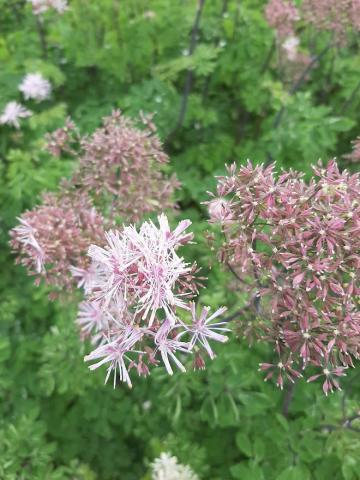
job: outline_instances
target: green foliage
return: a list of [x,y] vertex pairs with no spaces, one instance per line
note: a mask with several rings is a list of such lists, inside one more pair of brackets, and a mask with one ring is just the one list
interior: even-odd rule
[[[35,288],[9,252],[7,233],[23,210],[37,204],[42,192],[56,189],[60,178],[69,175],[73,167],[71,160],[57,159],[44,152],[44,135],[62,125],[68,115],[74,118],[83,132],[91,132],[113,108],[120,108],[131,117],[142,111],[155,114],[154,119],[171,160],[169,171],[175,171],[183,185],[178,197],[180,208],[178,218],[191,218],[197,243],[183,253],[198,262],[208,277],[208,289],[202,292],[201,301],[214,307],[227,304],[231,312],[246,303],[246,294],[229,289],[231,275],[220,269],[203,236],[208,227],[201,202],[207,199],[206,190],[214,189],[214,176],[224,172],[224,162],[243,162],[247,157],[256,162],[275,160],[279,167],[294,167],[310,175],[310,164],[349,152],[350,142],[358,133],[360,92],[358,74],[360,64],[356,40],[350,37],[348,46],[330,50],[316,65],[296,91],[291,90],[295,80],[286,78],[280,66],[273,33],[263,16],[265,0],[205,1],[193,55],[188,54],[197,5],[197,0],[73,1],[64,16],[48,11],[39,25],[28,2],[0,0],[0,110],[10,100],[22,101],[34,114],[17,130],[0,125],[0,478],[6,480],[116,480],[149,479],[149,463],[163,451],[169,451],[194,469],[201,478],[255,480],[358,480],[360,468],[360,441],[358,428],[344,424],[344,418],[357,411],[360,391],[353,371],[344,383],[344,393],[325,398],[317,385],[296,384],[288,416],[282,415],[286,393],[264,382],[257,370],[259,361],[272,357],[272,351],[258,345],[249,346],[239,337],[217,348],[218,358],[203,372],[191,372],[169,378],[161,369],[149,379],[134,379],[134,390],[103,386],[103,371],[90,374],[82,360],[90,346],[81,342],[75,325],[76,299],[65,298],[56,303],[48,302],[46,287]],[[17,87],[26,73],[39,71],[51,81],[54,95],[45,103],[24,102]],[[316,57],[326,43],[327,35],[316,35],[304,27],[302,48]],[[184,88],[190,77],[190,89],[184,97]],[[186,105],[184,117],[180,118],[180,108]]]

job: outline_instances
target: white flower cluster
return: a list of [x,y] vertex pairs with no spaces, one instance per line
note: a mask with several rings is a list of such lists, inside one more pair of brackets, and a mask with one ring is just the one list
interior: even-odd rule
[[20,124],[19,121],[21,118],[25,118],[30,116],[32,113],[19,103],[15,101],[11,101],[6,104],[0,118],[0,124],[6,124],[12,126],[16,128],[20,128]]
[[[151,221],[144,222],[139,229],[132,225],[125,227],[120,231],[110,231],[105,234],[107,245],[103,246],[91,245],[87,254],[92,258],[91,273],[72,268],[72,274],[85,289],[86,301],[81,303],[78,318],[78,323],[84,336],[91,336],[97,348],[85,357],[85,361],[97,361],[88,367],[93,371],[104,364],[108,364],[105,384],[113,371],[115,388],[117,377],[131,388],[132,384],[129,374],[131,368],[136,367],[139,375],[150,375],[149,365],[155,366],[159,363],[160,357],[169,375],[173,375],[173,364],[183,373],[187,370],[176,354],[194,354],[200,368],[204,368],[204,363],[201,359],[200,350],[212,359],[216,356],[210,344],[213,341],[224,343],[228,338],[224,333],[230,330],[221,322],[212,322],[227,309],[223,307],[210,315],[210,307],[203,307],[198,315],[195,303],[191,301],[195,287],[192,276],[192,268],[182,257],[178,256],[177,249],[191,240],[194,235],[185,232],[191,223],[190,219],[181,221],[175,229],[171,230],[167,217],[162,213],[158,218],[159,228]],[[191,313],[186,323],[178,313],[179,309]]]
[[40,73],[28,73],[24,78],[22,82],[19,86],[19,90],[23,93],[25,99],[27,100],[32,99],[37,101],[41,101],[45,100],[49,98],[51,94],[51,86],[50,82],[43,77]]
[[[46,100],[50,97],[52,88],[50,82],[39,73],[29,73],[24,78],[18,88],[22,93],[26,101],[27,100],[35,100],[38,102]],[[16,101],[10,101],[5,106],[0,117],[0,124],[8,125],[20,129],[20,119],[31,116],[32,112]]]
[[285,51],[287,55],[289,61],[295,61],[298,54],[298,49],[300,42],[299,38],[298,38],[294,36],[291,36],[287,38],[286,39],[282,45],[282,47]]
[[67,0],[27,0],[28,2],[32,4],[33,10],[34,15],[39,15],[43,13],[52,8],[53,9],[57,11],[58,13],[62,14],[66,11],[68,7]]
[[159,458],[155,459],[151,466],[152,470],[152,480],[199,480],[199,477],[193,472],[189,466],[185,465],[179,464],[177,458],[168,453],[162,452]]

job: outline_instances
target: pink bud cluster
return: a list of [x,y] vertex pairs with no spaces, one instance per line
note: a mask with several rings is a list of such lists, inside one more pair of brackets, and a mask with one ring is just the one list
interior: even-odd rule
[[[31,274],[37,275],[38,280],[44,278],[47,283],[55,287],[70,287],[84,275],[89,263],[87,251],[91,243],[102,244],[106,230],[120,220],[137,221],[145,215],[162,208],[175,206],[170,199],[174,189],[178,185],[175,178],[167,179],[161,168],[168,160],[162,149],[153,127],[147,124],[144,130],[137,129],[132,121],[126,119],[118,112],[114,112],[111,116],[104,119],[104,124],[89,138],[81,138],[72,122],[68,120],[64,128],[58,130],[48,137],[48,149],[52,154],[59,155],[64,152],[78,160],[79,165],[72,177],[68,180],[63,180],[58,193],[45,195],[42,204],[25,213],[19,218],[20,224],[11,231],[11,246],[18,255],[18,262],[26,266]],[[79,144],[82,148],[79,154],[76,149]]]
[[46,148],[50,154],[55,157],[59,157],[63,154],[68,154],[77,157],[77,148],[81,142],[81,137],[79,132],[75,124],[71,119],[72,118],[67,118],[64,126],[46,135]]
[[304,19],[318,30],[326,30],[331,32],[340,40],[344,40],[349,30],[360,31],[360,0],[304,0],[302,7]]
[[344,375],[345,369],[353,366],[360,353],[360,314],[359,310],[360,290],[360,174],[351,175],[346,171],[340,172],[335,161],[331,161],[326,168],[314,167],[315,177],[307,184],[301,175],[291,170],[276,177],[273,166],[253,166],[250,162],[238,170],[235,165],[229,166],[227,176],[218,178],[217,194],[209,203],[209,210],[212,222],[221,224],[224,240],[219,250],[220,261],[228,265],[237,278],[251,295],[252,300],[243,310],[240,328],[243,335],[273,344],[276,358],[275,362],[261,364],[260,369],[267,372],[267,379],[275,375],[278,386],[282,387],[285,377],[291,381],[303,375],[298,371],[313,367],[321,368],[321,374],[309,377],[310,382],[322,374],[326,378],[323,386],[325,394],[340,386],[336,377]]
[[291,0],[270,0],[265,8],[265,16],[269,25],[276,30],[277,36],[280,41],[284,41],[287,38],[295,37],[296,28],[299,21],[301,20],[321,31],[328,31],[332,32],[336,40],[342,42],[344,41],[349,31],[359,32],[360,28],[360,0],[304,0],[300,8],[297,8]]
[[120,231],[117,230],[106,232],[106,246],[90,245],[89,255],[92,260],[87,281],[83,284],[87,300],[81,304],[78,319],[83,337],[90,337],[92,342],[96,347],[84,360],[95,361],[90,367],[91,371],[104,364],[108,364],[106,381],[113,372],[114,388],[118,380],[125,382],[132,387],[129,370],[135,369],[139,375],[146,376],[151,372],[149,367],[158,365],[161,360],[168,373],[172,375],[174,366],[185,372],[185,367],[181,358],[195,352],[194,367],[204,368],[203,352],[211,358],[215,356],[208,340],[224,342],[228,339],[222,332],[229,330],[220,323],[212,322],[227,309],[221,308],[209,317],[209,308],[204,307],[198,316],[195,305],[191,300],[197,291],[195,278],[190,274],[194,269],[177,254],[178,248],[192,240],[192,233],[185,233],[191,222],[187,220],[180,222],[175,230],[171,231],[166,215],[158,216],[159,228],[151,221],[142,224],[139,230],[133,225],[125,227]]
[[297,8],[292,1],[286,0],[270,0],[266,6],[265,11],[265,16],[267,21],[270,26],[276,30],[279,38],[284,40],[288,37],[294,36],[296,22],[300,19],[299,13]]
[[288,79],[292,81],[296,80],[299,75],[311,60],[309,56],[300,50],[300,39],[296,33],[296,27],[297,23],[300,19],[299,11],[292,1],[284,0],[270,0],[265,9],[265,16],[269,25],[275,29],[276,33],[278,48],[278,53],[284,76]]
[[152,211],[173,207],[171,196],[173,192],[179,185],[175,177],[165,178],[161,168],[169,161],[163,149],[153,124],[146,117],[142,117],[143,129],[136,128],[133,121],[123,116],[119,111],[115,111],[111,116],[104,119],[103,127],[96,130],[90,139],[83,139],[82,143],[83,153],[79,161],[79,168],[72,181],[77,184],[81,184],[83,189],[94,199],[95,203],[107,203],[110,216],[116,215],[128,222],[137,222]]
[[47,283],[55,287],[63,287],[70,288],[73,283],[71,268],[74,264],[79,269],[86,269],[89,263],[86,253],[89,246],[92,242],[101,242],[104,237],[104,220],[102,216],[92,205],[88,197],[84,195],[62,196],[51,194],[45,194],[42,204],[29,211],[24,212],[19,219],[20,225],[16,227],[10,232],[12,248],[19,254],[17,261],[28,269],[29,273],[37,276],[36,283],[39,284],[42,278]]
[[351,153],[344,155],[344,158],[350,163],[360,163],[360,136],[353,141],[352,140],[353,149]]

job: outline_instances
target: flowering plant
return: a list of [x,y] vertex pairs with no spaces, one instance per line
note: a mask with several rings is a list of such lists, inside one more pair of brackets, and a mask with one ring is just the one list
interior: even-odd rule
[[[215,355],[208,340],[225,342],[228,338],[222,333],[229,330],[221,323],[211,322],[225,311],[224,306],[208,317],[209,309],[205,307],[198,316],[194,302],[188,302],[197,292],[196,280],[194,276],[196,265],[190,266],[177,253],[177,249],[192,239],[192,233],[185,233],[191,222],[183,220],[172,232],[165,214],[158,217],[159,228],[152,222],[144,222],[139,231],[133,226],[126,227],[121,231],[111,231],[106,234],[107,245],[103,248],[93,244],[88,251],[92,261],[86,280],[81,279],[88,301],[81,303],[78,321],[84,336],[91,336],[92,341],[97,347],[84,359],[88,361],[99,360],[89,368],[94,370],[105,363],[109,363],[106,379],[114,372],[114,387],[118,378],[131,386],[128,368],[136,368],[139,375],[147,376],[150,372],[149,365],[156,366],[160,357],[169,375],[174,374],[170,360],[182,371],[186,369],[177,357],[176,352],[187,354],[195,352],[194,367],[199,368],[206,366],[201,353],[205,353],[212,359]],[[180,309],[192,313],[190,322],[183,320],[179,314]]]
[[[134,123],[124,117],[118,112],[114,112],[111,116],[104,119],[103,126],[95,131],[90,138],[80,136],[73,122],[68,120],[65,126],[48,136],[48,149],[53,155],[69,154],[79,162],[71,178],[62,181],[58,192],[43,195],[42,203],[30,211],[23,213],[19,220],[20,224],[11,231],[11,246],[18,255],[18,262],[28,268],[30,274],[37,276],[37,283],[42,278],[56,290],[62,287],[71,288],[74,284],[74,277],[78,278],[88,265],[87,251],[91,243],[102,243],[105,230],[113,226],[120,220],[136,221],[155,210],[159,210],[160,205],[164,208],[174,206],[170,196],[178,185],[175,177],[167,178],[162,171],[162,167],[168,160],[155,133],[154,127],[145,125],[145,130],[136,129]],[[142,122],[149,122],[145,117]]]
[[[165,368],[151,369],[150,379],[137,378],[137,371],[125,360],[134,388],[112,389],[112,372],[108,388],[101,388],[110,361],[91,374],[86,369],[101,358],[84,363],[82,358],[100,345],[93,326],[88,334],[80,321],[74,322],[81,291],[75,284],[87,281],[92,259],[86,254],[91,244],[107,249],[106,231],[118,231],[120,238],[125,227],[135,223],[137,232],[150,215],[158,229],[157,214],[164,209],[173,231],[179,221],[164,201],[157,193],[138,198],[153,181],[147,183],[143,158],[135,171],[133,155],[140,142],[132,146],[130,131],[127,150],[122,150],[117,120],[114,127],[119,137],[110,153],[103,147],[91,167],[91,183],[99,165],[109,154],[108,166],[103,169],[112,178],[89,191],[80,178],[73,182],[83,151],[84,132],[89,143],[102,118],[116,105],[134,119],[141,110],[155,113],[154,122],[171,158],[170,164],[147,157],[152,163],[151,172],[161,171],[160,191],[175,171],[184,187],[175,193],[182,219],[190,219],[197,244],[180,245],[175,252],[190,264],[196,259],[210,279],[200,301],[214,312],[223,304],[230,309],[213,322],[222,322],[237,314],[236,322],[226,324],[237,333],[246,330],[245,320],[255,324],[255,287],[248,296],[242,282],[237,295],[228,283],[229,275],[201,239],[209,227],[199,203],[205,200],[204,192],[214,187],[214,175],[220,175],[225,161],[250,157],[260,163],[275,158],[277,171],[291,167],[311,177],[310,165],[317,159],[338,156],[340,172],[347,163],[351,171],[359,170],[360,149],[344,160],[351,139],[359,133],[359,38],[348,23],[345,41],[339,42],[334,29],[320,30],[304,18],[304,0],[292,0],[298,11],[292,32],[280,38],[263,17],[267,1],[229,1],[223,0],[122,2],[106,0],[90,1],[0,0],[1,116],[8,102],[16,101],[32,112],[30,118],[21,117],[17,108],[1,119],[7,124],[0,125],[0,396],[0,479],[150,480],[150,462],[167,451],[203,479],[318,479],[357,480],[360,472],[359,411],[360,387],[358,369],[348,368],[340,379],[343,391],[324,397],[319,380],[284,384],[284,392],[266,383],[256,369],[259,362],[274,363],[271,345],[266,339],[247,349],[247,341],[234,336],[222,346],[208,340],[217,357],[204,371],[189,371],[197,350],[173,352],[188,371],[183,376],[168,354],[174,376],[167,375]],[[34,236],[14,250],[17,257],[31,261],[32,278],[25,277],[23,267],[16,266],[7,244],[9,230],[29,213]],[[18,88],[26,74],[39,71],[53,86],[49,102],[26,101]],[[137,128],[141,144],[158,141],[150,124]],[[80,132],[69,122],[47,140],[53,156],[44,151],[43,135],[62,126],[68,114],[72,116]],[[190,327],[192,312],[176,306],[176,315]],[[44,262],[36,264],[36,240],[45,253]],[[48,302],[48,290],[60,292],[61,301]],[[322,372],[308,363],[305,372],[309,377]],[[260,299],[260,312],[265,317],[268,294]],[[69,3],[63,16],[51,5]],[[105,223],[94,224],[91,215],[92,208]],[[177,340],[190,344],[193,336],[188,332]],[[165,316],[159,308],[152,327]],[[129,181],[124,169],[128,163],[132,170]],[[153,337],[143,343],[156,349]],[[17,118],[19,129],[6,121]],[[130,352],[127,356],[137,362],[138,354]],[[41,280],[40,288],[33,288],[33,280]],[[132,205],[140,206],[136,219]],[[155,358],[163,365],[160,351]],[[116,183],[122,173],[123,186]],[[66,176],[67,186],[58,182]],[[197,299],[188,297],[188,306]],[[331,1],[335,8],[343,2]],[[250,307],[238,312],[249,301]]]
[[[90,337],[95,349],[86,357],[87,361],[102,359],[89,368],[94,369],[105,363],[109,363],[107,378],[114,371],[114,387],[118,378],[131,386],[128,368],[135,367],[140,375],[148,375],[150,365],[156,366],[160,355],[169,375],[173,373],[170,359],[181,371],[186,370],[174,352],[195,353],[194,367],[204,368],[203,351],[211,358],[215,356],[208,339],[224,342],[228,339],[222,332],[229,330],[220,324],[211,322],[226,310],[222,308],[209,316],[209,308],[203,308],[199,316],[194,303],[188,301],[197,293],[196,264],[190,266],[175,251],[192,239],[192,233],[184,233],[191,223],[187,220],[180,222],[175,230],[171,232],[166,215],[159,216],[159,229],[150,221],[142,224],[139,231],[133,225],[117,230],[106,230],[115,226],[119,218],[136,221],[159,206],[171,205],[170,194],[177,184],[175,178],[167,180],[156,165],[167,161],[150,121],[144,118],[148,129],[144,131],[137,130],[130,121],[123,118],[118,111],[111,116],[104,120],[104,126],[96,131],[90,139],[81,139],[73,123],[69,120],[65,127],[48,136],[48,147],[53,154],[60,155],[63,151],[75,155],[75,143],[80,144],[82,151],[77,169],[70,180],[63,180],[59,193],[44,195],[42,204],[31,211],[26,212],[19,218],[20,224],[11,231],[13,250],[19,253],[18,261],[37,277],[37,284],[43,278],[56,289],[63,287],[71,289],[75,283],[85,291],[86,301],[81,303],[78,318],[82,338]],[[178,309],[191,312],[191,320],[188,324],[178,316]]]
[[323,387],[325,394],[340,386],[336,378],[345,375],[346,368],[354,366],[354,359],[359,359],[360,321],[359,303],[360,249],[360,174],[351,175],[346,171],[340,172],[335,161],[331,161],[325,169],[318,165],[314,170],[316,177],[308,184],[303,180],[302,175],[290,170],[276,178],[273,166],[253,166],[250,162],[237,171],[235,164],[228,167],[228,175],[218,178],[217,193],[209,203],[209,212],[212,222],[219,223],[225,240],[219,250],[219,259],[229,267],[243,288],[247,290],[253,300],[238,316],[238,323],[242,334],[250,340],[255,339],[273,343],[275,358],[274,363],[261,363],[259,369],[267,372],[266,380],[276,375],[276,384],[282,388],[285,378],[293,382],[303,374],[299,372],[313,366],[321,369],[321,374],[310,376],[309,382],[321,375],[325,376]]

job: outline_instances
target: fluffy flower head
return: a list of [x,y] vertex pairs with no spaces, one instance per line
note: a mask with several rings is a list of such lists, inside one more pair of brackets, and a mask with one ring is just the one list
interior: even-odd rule
[[23,106],[15,101],[10,101],[5,107],[0,117],[0,124],[6,124],[12,126],[16,128],[20,128],[20,119],[25,118],[31,116],[31,112]]
[[[120,231],[111,231],[106,234],[107,244],[103,247],[92,245],[89,250],[92,272],[86,286],[87,301],[81,304],[78,320],[83,336],[92,336],[93,343],[99,345],[84,359],[88,361],[99,360],[89,368],[94,369],[108,363],[106,382],[113,371],[115,387],[117,379],[132,386],[128,370],[135,367],[139,375],[147,376],[150,372],[149,366],[156,366],[161,360],[168,374],[172,375],[174,367],[185,373],[186,368],[178,355],[185,357],[195,351],[202,351],[211,358],[216,357],[208,341],[226,342],[227,338],[223,333],[229,329],[223,328],[222,323],[212,323],[212,320],[221,315],[226,309],[220,309],[208,317],[209,309],[204,307],[199,319],[196,314],[195,304],[188,302],[196,291],[195,280],[193,276],[194,268],[188,265],[177,252],[180,247],[192,239],[192,233],[185,232],[191,223],[187,220],[181,221],[175,229],[171,230],[166,216],[163,214],[158,217],[158,227],[151,221],[143,223],[139,229],[132,225],[124,228]],[[178,309],[193,313],[190,323],[179,316]]]
[[190,240],[193,235],[184,233],[191,221],[182,221],[175,230],[171,232],[166,215],[159,216],[159,229],[151,221],[143,223],[139,231],[133,226],[126,227],[121,231],[111,231],[106,234],[108,245],[104,248],[92,245],[89,250],[89,255],[98,267],[99,279],[93,282],[97,286],[96,295],[108,302],[116,297],[126,302],[132,301],[137,312],[141,312],[143,319],[147,319],[151,327],[158,309],[163,309],[170,322],[174,324],[173,306],[184,307],[184,302],[179,295],[174,294],[174,289],[178,280],[190,271],[190,267],[176,254],[176,248]]
[[285,51],[287,55],[287,57],[290,61],[294,61],[296,59],[298,51],[298,47],[300,42],[298,37],[292,36],[286,39],[282,45],[282,47]]
[[25,100],[32,99],[38,101],[42,101],[48,99],[51,94],[51,86],[50,82],[43,77],[40,73],[31,73],[26,75],[19,87],[19,90],[23,93]]

